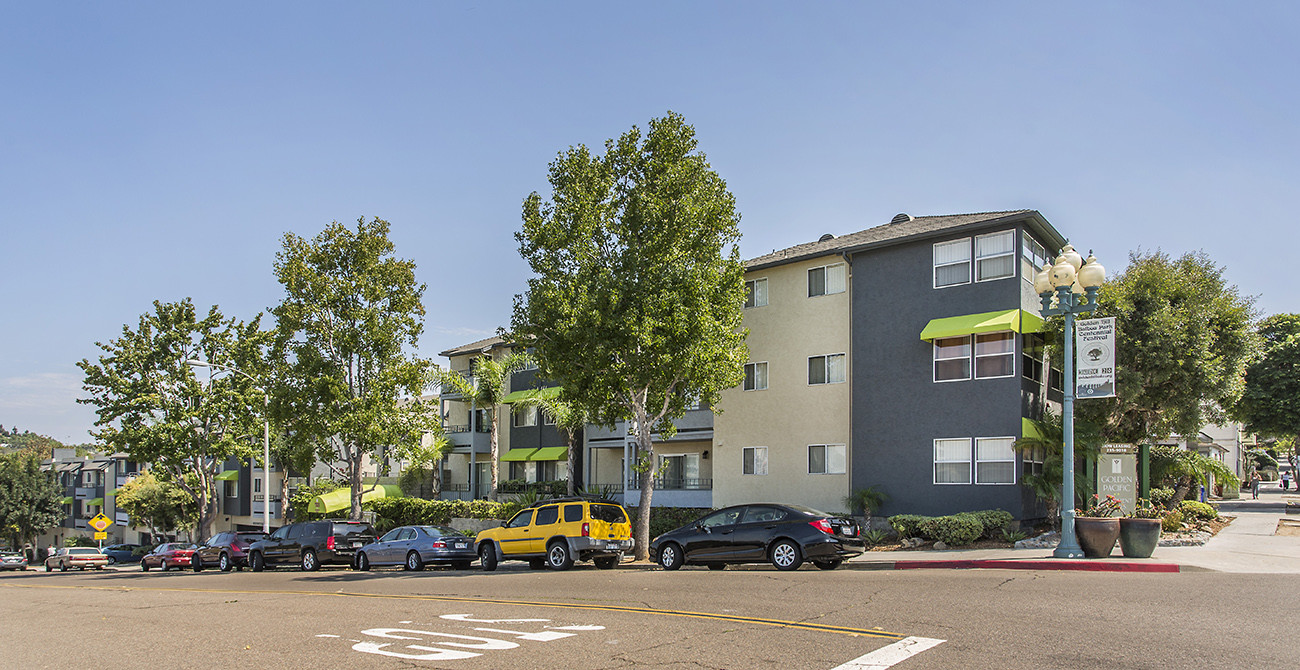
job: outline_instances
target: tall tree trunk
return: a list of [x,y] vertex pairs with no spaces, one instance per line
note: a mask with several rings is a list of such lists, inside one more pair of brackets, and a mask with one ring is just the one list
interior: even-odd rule
[[356,521],[361,521],[363,488],[361,475],[362,451],[360,445],[354,443],[348,457],[349,477],[351,501],[349,520]]
[[490,500],[498,500],[499,472],[499,464],[498,423],[499,419],[495,406],[490,413],[490,456],[491,484],[489,494]]
[[1178,505],[1185,497],[1191,488],[1192,476],[1188,475],[1185,475],[1179,479],[1179,481],[1173,496],[1170,501],[1168,509],[1176,509]]
[[574,438],[572,432],[566,431],[567,453],[567,495],[571,497],[575,495],[576,455],[576,451],[574,447]]
[[654,454],[651,437],[651,428],[648,424],[646,410],[643,402],[638,402],[634,409],[637,422],[636,438],[639,452],[635,460],[640,461],[644,456],[647,466],[640,474],[641,480],[639,510],[637,525],[634,536],[635,542],[635,560],[640,561],[649,560],[648,547],[650,539],[650,520],[655,473]]

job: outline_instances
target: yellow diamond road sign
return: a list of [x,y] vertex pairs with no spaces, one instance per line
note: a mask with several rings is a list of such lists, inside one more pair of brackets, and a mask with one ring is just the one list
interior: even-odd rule
[[113,521],[102,513],[99,513],[88,522],[89,526],[99,532],[104,532],[109,526],[113,524]]

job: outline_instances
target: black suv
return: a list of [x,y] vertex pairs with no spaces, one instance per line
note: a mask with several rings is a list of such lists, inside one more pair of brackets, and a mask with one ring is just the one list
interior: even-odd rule
[[216,567],[225,572],[233,568],[238,569],[248,565],[247,549],[254,542],[268,538],[268,534],[258,531],[224,531],[213,536],[196,549],[191,559],[191,567],[197,573],[205,568]]
[[314,571],[324,564],[352,565],[357,548],[376,541],[374,530],[369,523],[333,520],[325,520],[289,524],[278,529],[265,539],[254,542],[247,548],[249,565],[253,571],[262,571],[267,566],[279,564],[297,564],[305,571]]

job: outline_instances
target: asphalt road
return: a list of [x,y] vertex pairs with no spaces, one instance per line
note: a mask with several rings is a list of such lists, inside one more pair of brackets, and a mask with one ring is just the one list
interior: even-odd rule
[[495,573],[449,571],[357,573],[345,570],[202,573],[123,570],[81,573],[6,573],[0,576],[2,663],[25,668],[107,667],[122,668],[612,668],[635,667],[744,668],[975,668],[1190,668],[1287,667],[1295,663],[1288,612],[1300,586],[1300,576],[1210,573],[1150,574],[1008,571],[776,571],[768,567],[717,572],[689,567],[674,573],[629,564],[608,572],[582,565],[562,574],[507,564]]

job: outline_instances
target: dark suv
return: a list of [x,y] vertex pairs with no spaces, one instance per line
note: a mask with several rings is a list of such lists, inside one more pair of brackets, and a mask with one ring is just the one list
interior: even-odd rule
[[324,564],[352,565],[357,548],[376,541],[376,536],[370,523],[333,520],[325,520],[289,524],[278,529],[265,539],[254,542],[247,549],[249,564],[253,571],[262,571],[267,566],[279,564],[297,564],[305,571],[314,571]]
[[247,548],[254,542],[267,538],[268,534],[257,531],[226,531],[218,533],[210,538],[196,550],[192,557],[191,564],[194,571],[198,572],[205,568],[216,567],[223,571],[228,571],[233,568],[241,569],[248,564]]

